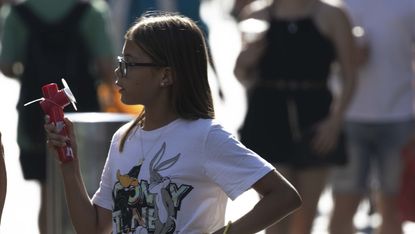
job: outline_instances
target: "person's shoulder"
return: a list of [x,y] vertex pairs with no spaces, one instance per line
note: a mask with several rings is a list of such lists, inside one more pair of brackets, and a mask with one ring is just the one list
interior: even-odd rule
[[108,4],[104,1],[92,1],[88,2],[82,2],[82,3],[90,5],[87,7],[89,8],[83,18],[83,23],[87,31],[91,29],[92,28],[102,28],[99,26],[105,25],[109,22],[110,12]]
[[351,27],[351,19],[346,8],[346,6],[344,3],[337,1],[333,1],[321,0],[320,2],[319,0],[318,17],[320,18],[320,22],[324,22],[325,26],[328,30],[329,32],[344,31],[345,28]]
[[252,18],[257,19],[266,20],[268,15],[270,5],[272,4],[268,1],[260,0],[256,0],[258,1],[253,1],[243,8],[240,14],[239,19],[241,21],[243,20]]
[[230,137],[233,137],[232,133],[219,121],[215,119],[211,119],[208,131],[208,136],[212,138],[212,137],[216,138],[227,139]]
[[342,2],[338,1],[334,1],[320,0],[318,4],[319,4],[319,11],[320,13],[330,17],[336,17],[344,15],[346,10],[346,5]]
[[206,138],[214,132],[220,131],[224,131],[223,127],[217,120],[208,118],[198,118],[200,119],[192,120],[183,120],[181,121],[182,125],[179,126],[188,134],[185,135],[191,136],[194,138],[199,137]]
[[105,14],[103,15],[108,14],[109,10],[109,7],[106,1],[89,1],[87,2],[82,2],[82,3],[91,5],[90,6],[90,11],[93,15],[94,14],[98,15]]
[[[134,123],[134,120],[132,120],[124,124],[116,130],[116,131],[113,135],[113,141],[117,141],[121,139],[128,130]],[[132,134],[131,132],[130,134]]]
[[198,119],[193,121],[188,122],[191,124],[200,128],[205,128],[203,129],[209,130],[217,128],[223,128],[223,127],[218,120],[214,119],[206,118],[207,119],[201,118]]
[[194,130],[198,132],[207,130],[208,129],[212,126],[213,122],[213,120],[212,119],[208,119],[198,118],[200,119],[190,120],[185,120],[183,119],[179,122],[183,124],[179,126],[181,126],[185,129],[190,130]]
[[[6,20],[15,19],[17,14],[16,10],[17,4],[7,4],[3,6],[2,6],[0,10],[0,15],[4,22],[5,19]],[[19,5],[22,4],[24,3],[19,3]]]

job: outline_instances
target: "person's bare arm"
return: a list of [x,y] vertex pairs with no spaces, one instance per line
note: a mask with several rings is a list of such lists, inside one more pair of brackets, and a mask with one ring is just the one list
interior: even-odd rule
[[352,33],[352,26],[347,16],[343,10],[337,9],[334,14],[331,14],[332,22],[336,22],[332,26],[332,36],[337,53],[339,65],[340,65],[342,82],[342,90],[341,95],[333,111],[333,115],[342,117],[348,106],[353,96],[356,83],[357,69],[357,65],[355,60],[356,54],[356,46],[353,34]]
[[71,220],[74,227],[77,233],[80,234],[111,233],[111,211],[97,206],[92,203],[86,190],[82,177],[78,160],[76,140],[72,124],[68,119],[65,119],[65,123],[68,128],[69,134],[69,138],[59,135],[55,126],[49,123],[48,118],[45,125],[45,129],[47,133],[48,145],[50,154],[57,159],[59,158],[55,149],[55,147],[61,147],[66,145],[66,142],[70,141],[75,157],[73,161],[60,164],[64,185],[65,194]]
[[352,26],[345,12],[341,8],[335,7],[326,7],[323,20],[328,23],[328,36],[333,42],[340,67],[340,77],[342,82],[341,86],[342,88],[339,96],[334,98],[333,106],[329,115],[320,125],[318,129],[318,133],[313,141],[313,145],[317,152],[324,154],[332,150],[336,146],[339,133],[343,123],[345,113],[352,99],[356,84],[356,74],[357,64],[355,60],[356,45],[352,33]]
[[13,64],[11,64],[1,63],[0,66],[0,70],[3,74],[5,76],[9,78],[17,78],[18,76],[14,70],[16,69],[13,68]]
[[[239,23],[238,27],[240,31],[241,41],[241,49],[236,60],[234,68],[234,74],[238,81],[247,89],[254,85],[258,75],[258,63],[266,47],[267,42],[264,36],[267,29],[269,5],[259,4],[261,6],[255,6],[258,5],[254,2],[245,7],[243,16],[243,20]],[[261,28],[264,30],[257,30]]]
[[[273,170],[256,182],[253,187],[263,198],[256,204],[252,210],[236,221],[232,223],[231,227],[228,233],[233,234],[256,233],[279,221],[300,207],[302,202],[300,196],[293,186],[280,174],[277,171]],[[214,233],[215,234],[222,234],[226,228],[224,227]]]
[[5,164],[4,159],[4,150],[1,138],[1,131],[0,133],[0,220],[1,222],[2,213],[6,196],[7,188],[7,177]]

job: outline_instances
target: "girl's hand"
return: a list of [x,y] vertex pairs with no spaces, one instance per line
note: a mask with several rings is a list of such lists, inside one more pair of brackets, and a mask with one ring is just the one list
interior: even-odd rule
[[335,118],[331,117],[323,121],[317,126],[316,133],[314,137],[311,142],[312,149],[313,148],[316,152],[316,153],[322,156],[326,155],[332,151],[337,147],[338,140],[341,127],[341,121]]
[[57,128],[54,123],[50,122],[50,119],[48,115],[45,116],[45,121],[44,128],[46,132],[47,145],[49,149],[49,152],[57,159],[59,159],[58,153],[56,149],[58,147],[63,147],[69,144],[72,148],[74,156],[74,160],[78,159],[77,158],[77,145],[72,123],[69,119],[65,118],[64,121],[68,132],[68,136],[64,136],[60,134]]

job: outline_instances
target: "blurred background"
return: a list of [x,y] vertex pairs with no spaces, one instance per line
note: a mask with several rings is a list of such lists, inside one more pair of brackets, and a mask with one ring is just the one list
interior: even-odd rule
[[[241,46],[239,32],[235,20],[230,16],[233,0],[207,0],[202,2],[201,9],[201,16],[209,28],[209,41],[216,68],[216,74],[211,69],[211,85],[214,95],[214,101],[216,106],[217,118],[235,135],[242,122],[246,109],[246,102],[245,91],[233,75],[233,67]],[[5,149],[5,156],[8,180],[8,191],[0,229],[0,233],[10,234],[17,233],[38,234],[37,218],[40,204],[40,186],[34,182],[24,180],[21,171],[18,156],[19,149],[16,142],[17,111],[15,107],[17,102],[20,86],[16,80],[8,79],[0,73],[0,99],[1,115],[0,128]],[[328,186],[319,203],[319,212],[313,230],[314,234],[327,234],[327,224],[332,205],[329,186]],[[250,190],[236,200],[229,203],[229,207],[226,218],[234,220],[251,208],[258,199],[256,194]],[[376,214],[367,215],[370,208],[368,202],[363,202],[355,219],[355,225],[364,233],[370,233],[371,227],[377,226],[379,219]],[[107,1],[112,6],[110,10],[113,15],[125,12],[125,7],[121,4],[124,0]],[[404,228],[406,234],[415,233],[415,225],[411,223],[405,223]],[[116,28],[118,17],[113,17],[113,25],[114,35],[123,35],[116,30],[123,30],[122,26]],[[120,38],[114,36],[115,47],[119,52],[121,48]],[[223,94],[223,99],[219,95],[219,88]]]

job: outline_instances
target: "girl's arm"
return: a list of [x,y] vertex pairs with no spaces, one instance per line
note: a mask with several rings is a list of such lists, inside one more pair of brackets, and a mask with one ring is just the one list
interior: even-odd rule
[[82,177],[78,160],[76,140],[73,129],[72,123],[67,119],[65,119],[65,123],[68,129],[69,134],[69,138],[59,135],[55,126],[49,122],[48,117],[45,125],[45,129],[47,133],[49,151],[57,160],[58,156],[55,147],[61,147],[66,145],[66,142],[70,141],[75,157],[73,161],[65,163],[61,163],[60,166],[63,178],[66,200],[72,223],[77,233],[81,234],[84,233],[90,234],[97,233],[111,233],[111,211],[95,205],[91,201],[85,187]]
[[[253,187],[263,198],[256,204],[252,210],[239,219],[232,223],[227,233],[230,234],[236,233],[240,234],[249,233],[256,233],[279,221],[300,207],[302,202],[300,196],[294,187],[280,174],[277,171],[273,170],[256,182]],[[222,234],[226,228],[224,227],[214,233],[215,234]]]

